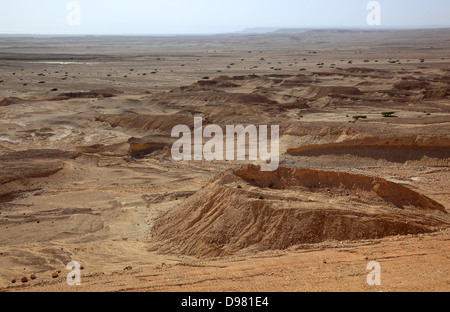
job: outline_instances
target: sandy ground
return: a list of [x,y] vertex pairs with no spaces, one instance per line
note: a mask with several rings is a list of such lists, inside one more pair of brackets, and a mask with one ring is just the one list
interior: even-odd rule
[[[450,90],[450,33],[449,29],[413,31],[305,31],[260,35],[236,35],[209,37],[72,37],[3,37],[0,42],[0,291],[424,291],[450,291],[449,232]],[[331,177],[312,185],[285,176],[291,182],[278,185],[272,176],[221,182],[217,177],[250,162],[202,161],[175,162],[170,156],[171,129],[180,123],[191,126],[196,115],[213,124],[280,124],[281,167],[318,170]],[[82,266],[82,286],[71,287],[66,284],[66,264],[77,260]],[[381,286],[369,286],[366,281],[368,262],[377,260],[381,266]],[[315,221],[299,227],[285,228],[293,213],[312,213]],[[244,209],[266,217],[248,229],[237,221],[245,219]],[[339,172],[350,174],[355,184],[334,183]],[[323,229],[320,240],[311,241],[301,235]],[[380,185],[390,185],[398,193],[380,192]],[[396,117],[384,118],[381,112],[395,112]],[[338,212],[348,218],[335,217]]]

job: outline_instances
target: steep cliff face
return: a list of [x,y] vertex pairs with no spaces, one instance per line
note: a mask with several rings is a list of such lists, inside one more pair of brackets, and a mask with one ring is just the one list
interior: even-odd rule
[[307,145],[295,148],[289,148],[286,153],[293,156],[312,156],[327,155],[331,156],[348,155],[374,159],[379,159],[391,162],[399,163],[414,162],[422,164],[440,167],[448,167],[450,163],[450,140],[445,137],[428,137],[422,138],[419,136],[397,137],[387,137],[383,138],[374,136],[361,139],[349,140],[331,143]]

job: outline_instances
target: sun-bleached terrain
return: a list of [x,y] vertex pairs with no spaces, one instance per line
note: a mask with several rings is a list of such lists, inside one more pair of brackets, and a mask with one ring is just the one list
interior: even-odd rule
[[[450,190],[450,29],[430,29],[409,31],[303,30],[250,35],[147,37],[1,37],[0,46],[0,291],[450,291]],[[194,128],[194,117],[201,117],[204,125],[280,125],[280,164],[275,172],[261,172],[261,161],[173,161],[171,129],[180,124]],[[83,266],[81,286],[68,286],[66,280],[68,262],[77,261]],[[366,281],[368,262],[377,261],[381,266],[382,286],[369,286]]]

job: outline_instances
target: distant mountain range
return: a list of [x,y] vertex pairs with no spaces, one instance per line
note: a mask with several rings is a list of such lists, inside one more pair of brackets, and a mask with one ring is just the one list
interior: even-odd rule
[[310,31],[326,32],[333,31],[342,33],[345,32],[375,31],[379,30],[415,30],[438,29],[450,29],[450,27],[446,26],[419,26],[415,27],[411,26],[407,27],[385,27],[381,26],[375,27],[369,27],[339,27],[335,28],[331,27],[314,27],[294,28],[272,27],[258,27],[246,28],[242,31],[234,32],[237,34],[259,34],[276,33],[280,34],[299,33]]
[[240,31],[236,33],[243,34],[259,34],[275,32],[279,30],[280,30],[280,28],[270,27],[256,27],[252,28],[247,28],[241,31]]

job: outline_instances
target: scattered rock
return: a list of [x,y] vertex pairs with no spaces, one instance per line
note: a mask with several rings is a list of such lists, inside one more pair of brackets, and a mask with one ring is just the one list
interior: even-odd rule
[[21,280],[22,283],[27,283],[28,282],[28,278],[26,277],[22,277]]

